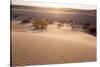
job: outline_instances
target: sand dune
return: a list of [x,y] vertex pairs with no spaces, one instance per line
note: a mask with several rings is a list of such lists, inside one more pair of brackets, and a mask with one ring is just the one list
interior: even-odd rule
[[[28,26],[26,29],[26,27],[22,29],[21,27],[20,29],[21,29],[25,31],[23,32],[15,31],[20,28],[17,27],[16,28],[16,30],[14,28],[13,32],[12,30],[12,64],[15,65],[19,66],[24,65],[29,65],[46,64],[63,63],[75,62],[94,61],[96,60],[96,39],[95,37],[88,34],[82,32],[78,32],[77,30],[77,32],[70,29],[60,28],[62,29],[51,29],[51,27],[48,27],[48,30],[44,32],[39,32],[29,31],[25,30],[28,29]],[[15,28],[16,25],[13,27]]]

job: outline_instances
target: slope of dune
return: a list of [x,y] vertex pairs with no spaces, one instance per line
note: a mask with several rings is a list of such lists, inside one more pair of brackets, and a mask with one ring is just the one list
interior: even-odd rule
[[[46,64],[63,63],[75,62],[94,61],[96,60],[96,39],[95,37],[88,34],[82,32],[76,31],[71,30],[69,26],[68,29],[67,29],[63,27],[59,29],[57,29],[55,25],[48,26],[48,30],[44,31],[45,32],[39,31],[37,32],[36,30],[35,32],[29,29],[31,29],[30,27],[26,27],[20,26],[23,28],[21,28],[15,24],[14,25],[12,33],[12,64],[17,66],[28,65]],[[22,31],[23,29],[24,31],[24,32]],[[15,29],[16,27],[16,31]],[[19,30],[21,31],[18,31]]]

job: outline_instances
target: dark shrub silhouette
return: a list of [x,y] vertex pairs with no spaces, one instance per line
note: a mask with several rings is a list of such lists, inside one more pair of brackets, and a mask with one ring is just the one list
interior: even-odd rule
[[24,24],[32,22],[28,19],[24,19],[26,20],[22,20],[21,24]]
[[83,29],[88,29],[90,25],[90,23],[84,23],[83,25]]
[[65,22],[61,20],[57,21],[63,24]]
[[73,20],[69,20],[70,23],[73,23]]
[[96,27],[90,27],[89,29],[89,33],[96,36]]
[[19,15],[14,15],[14,18],[17,18],[18,16]]
[[54,21],[50,20],[49,19],[48,24],[52,25],[50,24],[53,24],[53,22]]

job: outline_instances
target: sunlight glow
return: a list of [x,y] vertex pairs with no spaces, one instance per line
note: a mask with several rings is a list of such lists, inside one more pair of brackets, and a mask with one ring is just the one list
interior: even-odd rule
[[[35,6],[48,7],[59,8],[64,7],[65,8],[69,8],[82,9],[88,9],[86,10],[92,9],[96,9],[96,0],[12,0],[12,4],[22,5]],[[87,4],[87,5],[86,6],[86,4]]]

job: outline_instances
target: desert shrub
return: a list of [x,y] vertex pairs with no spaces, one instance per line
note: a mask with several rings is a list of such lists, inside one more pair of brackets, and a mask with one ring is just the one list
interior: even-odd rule
[[47,21],[43,21],[42,23],[41,21],[41,28],[43,29],[47,29],[48,24]]
[[53,22],[54,21],[50,20],[49,19],[48,24],[52,25],[50,24],[53,24]]
[[21,24],[24,24],[32,22],[28,19],[24,19],[26,20],[22,20]]
[[70,20],[66,22],[66,24],[71,25],[73,24],[73,20]]
[[90,23],[84,23],[83,25],[83,29],[88,29],[90,25]]
[[63,24],[65,22],[62,20],[57,21]]
[[39,29],[39,21],[34,21],[32,24],[35,29]]
[[75,30],[76,28],[75,24],[76,26],[75,20],[71,20],[67,23],[71,26],[72,30]]
[[32,16],[33,18],[37,16]]
[[96,32],[96,28],[90,28],[89,31],[91,33],[95,33]]
[[93,35],[96,35],[96,27],[90,27],[89,29],[89,33]]
[[73,20],[69,20],[70,23],[73,23]]
[[35,20],[32,24],[35,29],[47,29],[48,24],[45,20],[41,20],[37,19],[39,20]]
[[18,16],[19,15],[14,15],[14,18],[17,18]]

